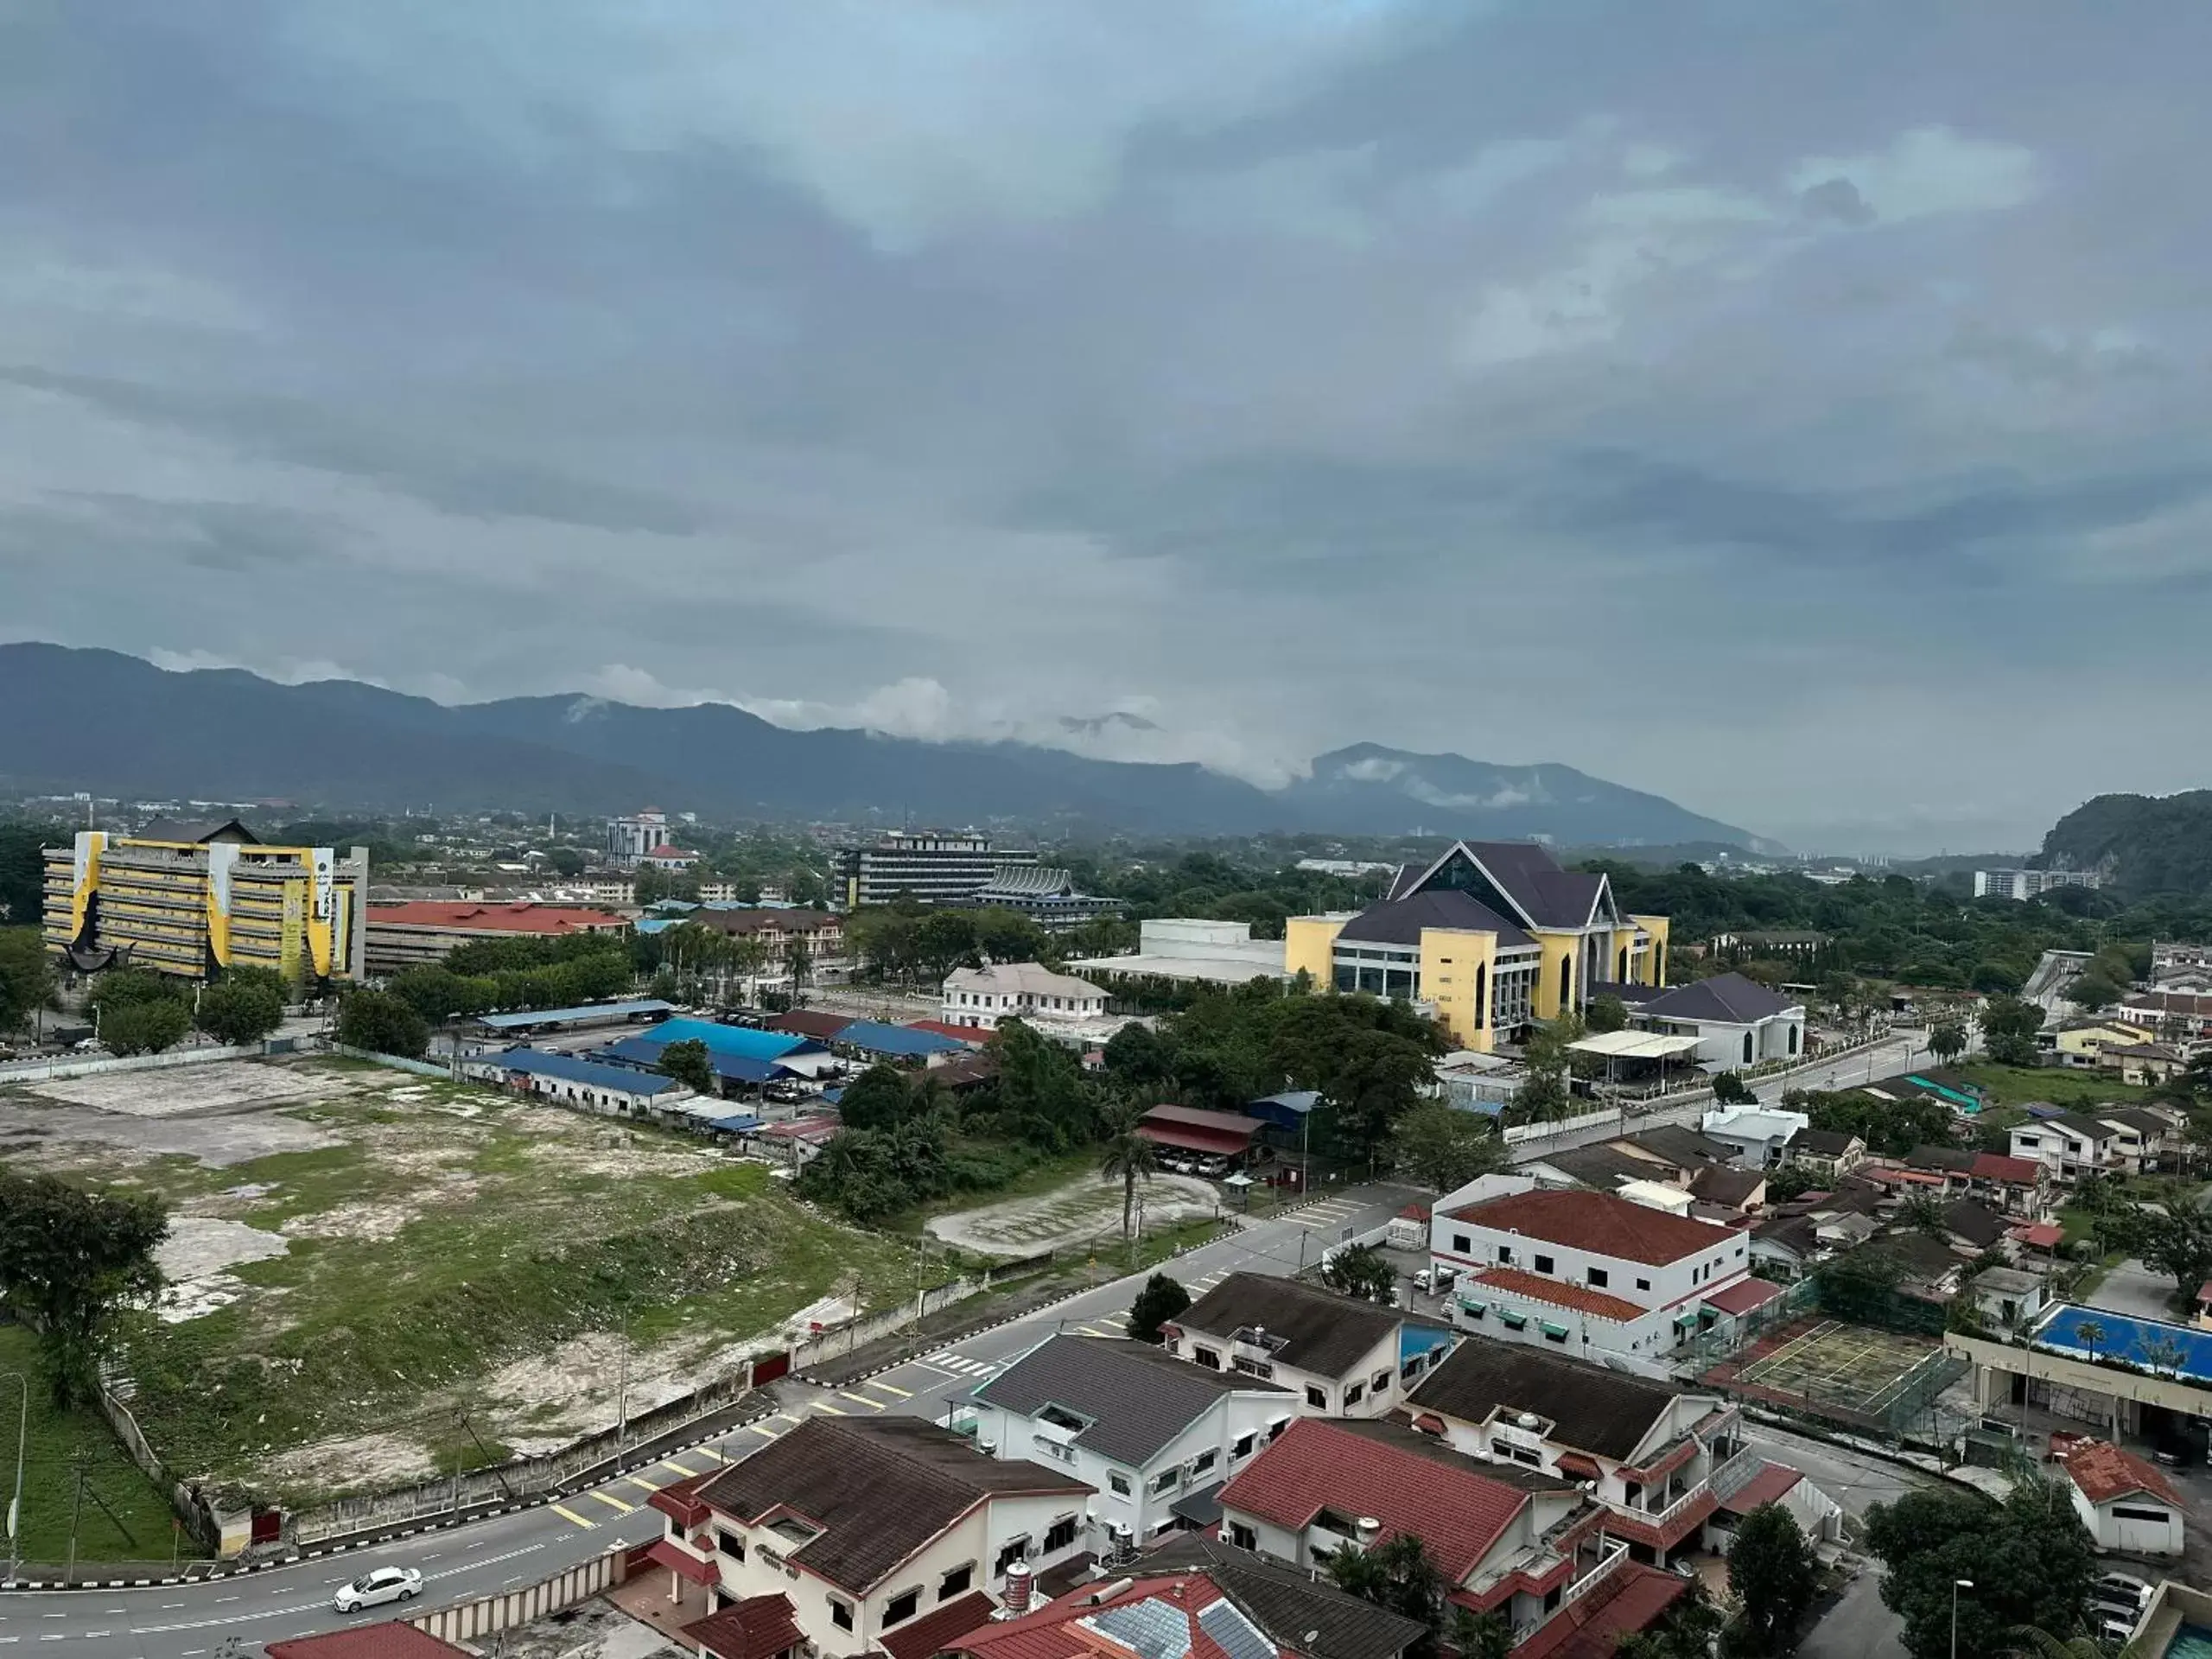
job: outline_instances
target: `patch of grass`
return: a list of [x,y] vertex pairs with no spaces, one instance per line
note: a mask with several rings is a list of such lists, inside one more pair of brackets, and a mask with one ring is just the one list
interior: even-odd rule
[[1980,1089],[1986,1098],[1999,1107],[2024,1105],[2028,1102],[2046,1103],[2065,1107],[2133,1103],[2146,1097],[2151,1091],[2088,1071],[2056,1068],[2005,1066],[1982,1060],[1963,1063],[1954,1069],[1958,1078]]
[[[200,1554],[188,1535],[173,1535],[173,1512],[164,1496],[124,1453],[106,1421],[92,1409],[66,1413],[54,1409],[41,1372],[36,1337],[22,1325],[0,1325],[0,1373],[20,1372],[27,1380],[29,1394],[22,1518],[22,1552],[26,1561],[47,1565],[64,1563],[68,1554],[72,1509],[77,1511],[77,1554],[80,1560],[161,1561],[168,1560],[175,1543],[188,1559]],[[0,1382],[0,1418],[7,1432],[0,1436],[0,1508],[12,1491],[12,1453],[20,1403],[14,1381]],[[79,1453],[85,1475],[84,1500],[75,1501]]]

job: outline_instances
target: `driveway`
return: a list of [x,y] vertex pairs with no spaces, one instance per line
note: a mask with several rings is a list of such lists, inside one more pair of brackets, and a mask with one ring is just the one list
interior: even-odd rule
[[2176,1318],[2171,1301],[2176,1288],[2171,1276],[2152,1270],[2141,1260],[2127,1259],[2111,1269],[2087,1300],[2088,1306],[2129,1316],[2171,1322]]
[[1870,1564],[1848,1587],[1840,1602],[1816,1624],[1796,1650],[1801,1659],[1910,1659],[1901,1640],[1902,1621],[1879,1600],[1881,1578],[1878,1569]]

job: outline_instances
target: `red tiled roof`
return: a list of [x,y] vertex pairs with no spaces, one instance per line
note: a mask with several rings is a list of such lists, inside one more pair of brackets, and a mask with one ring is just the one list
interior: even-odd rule
[[906,1028],[937,1034],[980,1046],[990,1039],[992,1033],[979,1027],[957,1026],[948,1022],[932,1020],[919,1020],[906,1022]]
[[647,1551],[648,1560],[701,1586],[719,1583],[719,1573],[715,1562],[702,1560],[664,1536],[653,1541]]
[[1224,1510],[1248,1514],[1300,1533],[1325,1510],[1346,1518],[1372,1517],[1382,1522],[1383,1538],[1410,1532],[1421,1535],[1447,1581],[1462,1584],[1529,1499],[1523,1491],[1478,1471],[1472,1461],[1440,1450],[1416,1452],[1381,1435],[1387,1425],[1366,1423],[1357,1428],[1340,1421],[1300,1417],[1228,1484],[1220,1499]]
[[368,925],[438,928],[461,931],[557,934],[628,927],[628,919],[614,913],[583,908],[538,905],[526,902],[495,905],[467,901],[414,901],[367,906]]
[[1236,1155],[1249,1150],[1250,1135],[1205,1128],[1143,1122],[1137,1125],[1134,1133],[1156,1144],[1225,1156]]
[[958,1645],[958,1638],[990,1624],[995,1609],[994,1602],[983,1592],[972,1591],[931,1611],[928,1615],[880,1637],[880,1645],[895,1659],[929,1659],[939,1651]]
[[2146,1494],[2179,1509],[2183,1501],[2165,1477],[2157,1468],[2107,1441],[2090,1440],[2078,1444],[2062,1461],[2064,1472],[2093,1503],[2101,1503],[2134,1494]]
[[1595,1479],[1602,1478],[1603,1469],[1594,1459],[1579,1452],[1570,1451],[1559,1455],[1554,1465],[1559,1471],[1579,1479]]
[[763,1028],[797,1035],[825,1039],[833,1038],[853,1020],[853,1017],[812,1009],[796,1009],[776,1014],[763,1021]]
[[1398,1218],[1412,1219],[1426,1221],[1431,1218],[1430,1206],[1417,1203],[1409,1203],[1396,1212]]
[[702,1474],[671,1483],[652,1492],[646,1500],[648,1506],[672,1518],[679,1528],[690,1529],[702,1525],[709,1516],[709,1505],[697,1495],[697,1488],[711,1478],[710,1474]]
[[1974,1178],[2014,1185],[2037,1185],[2043,1166],[2033,1160],[1983,1152],[1975,1154],[1968,1173]]
[[[1163,1599],[1173,1599],[1193,1614],[1222,1598],[1221,1591],[1210,1578],[1197,1574],[1138,1578],[1126,1589],[1094,1606],[1090,1600],[1098,1586],[1085,1583],[1052,1602],[1013,1620],[984,1625],[944,1645],[979,1659],[1071,1659],[1071,1656],[1097,1656],[1110,1650],[1096,1637],[1071,1627],[1102,1609]],[[1188,1626],[1193,1659],[1225,1659],[1221,1650],[1194,1618]]]
[[1719,1501],[1719,1508],[1733,1515],[1743,1516],[1766,1504],[1778,1501],[1802,1479],[1802,1472],[1789,1466],[1768,1461],[1751,1480]]
[[1606,1582],[1566,1607],[1513,1651],[1515,1659],[1611,1659],[1622,1636],[1649,1628],[1688,1589],[1688,1582],[1675,1574],[1631,1562],[1624,1562]]
[[680,849],[666,842],[653,849],[644,856],[649,859],[664,859],[695,860],[701,855],[695,851]]
[[2012,1236],[2034,1248],[2044,1249],[2056,1249],[2063,1240],[2063,1229],[2056,1224],[2043,1223],[2013,1228]]
[[1147,1109],[1142,1118],[1147,1123],[1174,1124],[1243,1135],[1248,1138],[1263,1127],[1262,1121],[1248,1116],[1163,1103]]
[[1629,1323],[1644,1315],[1648,1310],[1626,1300],[1586,1287],[1560,1282],[1524,1270],[1510,1268],[1493,1268],[1473,1274],[1471,1281],[1551,1306],[1579,1312],[1618,1323]]
[[1782,1294],[1783,1287],[1770,1281],[1754,1278],[1747,1278],[1727,1286],[1703,1299],[1706,1305],[1725,1313],[1739,1316],[1753,1311]]
[[392,1621],[270,1643],[265,1650],[271,1659],[467,1659],[467,1650],[447,1643],[407,1623]]
[[720,1659],[769,1659],[804,1643],[806,1638],[795,1622],[795,1606],[785,1593],[771,1593],[747,1598],[682,1628],[682,1636]]
[[1707,1223],[1674,1217],[1611,1194],[1575,1191],[1536,1191],[1490,1200],[1452,1212],[1455,1217],[1500,1231],[1510,1231],[1589,1253],[1662,1266],[1722,1248],[1732,1236],[1728,1230]]

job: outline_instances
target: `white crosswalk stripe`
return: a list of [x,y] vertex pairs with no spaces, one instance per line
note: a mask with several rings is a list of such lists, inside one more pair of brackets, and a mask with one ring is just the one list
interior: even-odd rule
[[948,1351],[929,1355],[924,1363],[935,1365],[968,1376],[981,1376],[994,1375],[1001,1368],[996,1363],[979,1360]]

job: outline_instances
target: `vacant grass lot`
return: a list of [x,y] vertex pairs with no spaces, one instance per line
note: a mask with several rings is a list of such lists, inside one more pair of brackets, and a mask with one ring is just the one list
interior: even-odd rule
[[613,1421],[617,1378],[626,1370],[633,1414],[724,1370],[745,1348],[780,1346],[779,1325],[832,1294],[879,1306],[913,1291],[914,1252],[897,1241],[842,1226],[797,1203],[762,1166],[730,1162],[685,1136],[353,1062],[313,1061],[318,1093],[272,1114],[311,1126],[335,1144],[212,1167],[191,1157],[71,1141],[41,1147],[23,1162],[163,1192],[179,1216],[222,1217],[283,1238],[289,1249],[269,1259],[217,1264],[197,1318],[137,1318],[124,1343],[141,1424],[174,1469],[230,1487],[297,1501],[552,1446]]
[[[79,1559],[168,1561],[177,1541],[187,1557],[199,1554],[189,1537],[173,1538],[171,1508],[164,1497],[125,1456],[105,1421],[92,1412],[64,1413],[54,1410],[41,1380],[36,1337],[26,1326],[0,1325],[0,1374],[21,1372],[29,1385],[21,1548],[24,1560],[45,1566],[67,1560],[73,1507],[77,1512]],[[15,1448],[22,1402],[13,1379],[0,1384],[0,1511],[12,1491]],[[84,1497],[76,1502],[77,1470],[84,1470]]]
[[1950,1069],[1961,1079],[1979,1088],[1999,1107],[2018,1107],[2031,1102],[2072,1107],[2133,1103],[2145,1098],[2149,1091],[2091,1071],[2050,1068],[2013,1067],[1974,1060]]

